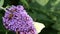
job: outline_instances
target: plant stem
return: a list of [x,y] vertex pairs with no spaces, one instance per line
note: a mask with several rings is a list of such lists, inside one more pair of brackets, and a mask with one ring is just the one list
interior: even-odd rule
[[0,11],[2,9],[6,11],[6,8],[0,7]]
[[18,34],[18,31],[16,31],[16,34]]
[[5,34],[8,34],[7,30]]

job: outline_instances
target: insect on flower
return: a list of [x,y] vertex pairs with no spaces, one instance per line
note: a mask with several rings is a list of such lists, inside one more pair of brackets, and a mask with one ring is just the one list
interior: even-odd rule
[[[38,32],[36,28],[38,27],[36,25],[37,25],[37,23],[34,23],[33,19],[27,14],[26,10],[24,8],[22,5],[18,5],[18,6],[11,6],[10,8],[8,8],[8,10],[7,9],[3,18],[3,24],[5,24],[4,26],[5,26],[5,28],[12,31],[19,32],[19,34],[38,34],[39,31]],[[38,24],[40,28],[40,24]],[[41,29],[39,28],[40,31],[42,28]],[[6,25],[7,24],[7,26]],[[6,27],[7,27],[7,28]],[[44,27],[43,27],[44,28]]]
[[13,15],[11,13],[9,16],[9,20],[12,19]]

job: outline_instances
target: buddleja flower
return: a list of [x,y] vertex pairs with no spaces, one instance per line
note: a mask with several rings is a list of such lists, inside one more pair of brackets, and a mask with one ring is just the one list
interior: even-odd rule
[[5,14],[3,18],[3,25],[4,25],[6,29],[11,30],[16,32],[17,31],[21,33],[19,34],[38,34],[37,31],[36,26],[35,28],[36,24],[32,23],[35,22],[33,20],[27,13],[23,6],[19,5],[17,6],[11,6],[11,7],[6,9],[5,12]]

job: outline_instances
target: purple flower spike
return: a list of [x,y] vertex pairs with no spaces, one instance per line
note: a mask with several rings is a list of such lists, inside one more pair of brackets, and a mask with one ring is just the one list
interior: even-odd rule
[[6,29],[11,30],[16,32],[17,30],[21,33],[19,34],[37,34],[36,30],[33,23],[33,19],[27,14],[26,10],[24,10],[24,7],[20,5],[16,6],[12,6],[9,8],[7,8],[5,14],[3,18],[3,23]]

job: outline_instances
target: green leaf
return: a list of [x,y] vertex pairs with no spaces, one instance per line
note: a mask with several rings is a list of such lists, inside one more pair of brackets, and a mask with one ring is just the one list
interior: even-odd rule
[[[2,18],[4,15],[4,11],[2,10],[0,10],[0,32],[5,32],[8,31],[6,32],[10,31],[6,29],[3,24]],[[0,34],[1,34],[2,33],[0,33]]]
[[2,14],[0,14],[0,31],[6,31],[3,25],[2,20]]
[[5,34],[5,32],[4,31],[0,31],[0,34]]
[[56,5],[59,3],[60,3],[60,0],[56,0],[56,2],[51,4]]
[[9,31],[8,34],[17,34],[13,31]]
[[36,0],[36,2],[43,6],[45,6],[48,2],[50,0]]
[[55,29],[59,31],[60,31],[60,24],[58,23],[55,24],[51,27]]
[[28,12],[31,17],[32,17],[34,21],[36,21],[37,13],[33,11],[34,12]]
[[46,28],[42,30],[40,34],[57,34],[57,31],[49,27],[50,28]]
[[29,6],[27,1],[25,0],[20,0],[23,4],[25,7],[29,9]]
[[3,6],[4,2],[4,0],[0,0],[0,6]]
[[60,30],[59,32],[56,34],[60,34]]
[[52,28],[57,30],[60,31],[60,14],[56,14],[57,18],[55,23],[53,24]]

